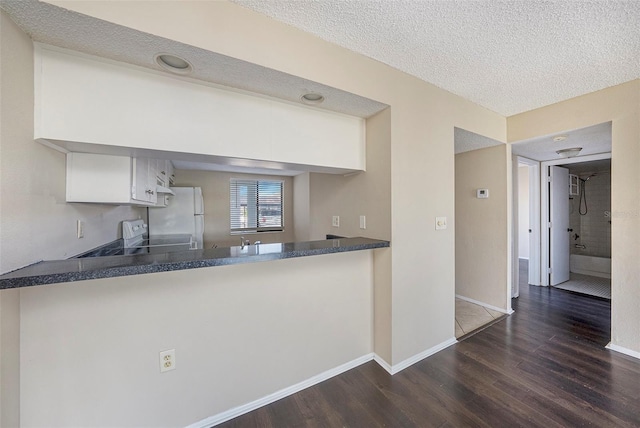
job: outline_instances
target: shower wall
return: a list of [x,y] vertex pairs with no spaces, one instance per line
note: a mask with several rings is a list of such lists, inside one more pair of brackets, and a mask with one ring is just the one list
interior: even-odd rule
[[[570,227],[573,231],[570,241],[571,249],[571,254],[585,255],[609,258],[611,257],[611,218],[605,214],[611,211],[611,176],[609,172],[599,172],[585,183],[587,210],[587,215],[580,215],[579,211],[580,201],[580,195],[572,196],[570,202]],[[570,173],[585,178],[590,174],[573,172],[570,168]],[[577,248],[575,244],[585,246],[585,249]],[[584,212],[584,201],[581,211]]]

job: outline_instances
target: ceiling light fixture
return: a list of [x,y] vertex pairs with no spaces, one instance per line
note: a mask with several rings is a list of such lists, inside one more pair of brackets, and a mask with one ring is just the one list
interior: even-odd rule
[[566,135],[560,135],[553,138],[553,141],[558,142],[566,140],[569,137]]
[[193,70],[193,66],[186,60],[182,58],[175,55],[164,53],[160,53],[155,55],[155,60],[157,64],[166,70],[178,74],[183,74],[183,75],[191,73]]
[[569,148],[558,150],[555,152],[559,155],[564,158],[568,158],[573,157],[578,155],[582,149],[581,147],[576,147],[574,148]]
[[303,94],[300,98],[303,103],[310,105],[316,105],[321,103],[325,100],[324,96],[318,93],[305,93],[307,94]]

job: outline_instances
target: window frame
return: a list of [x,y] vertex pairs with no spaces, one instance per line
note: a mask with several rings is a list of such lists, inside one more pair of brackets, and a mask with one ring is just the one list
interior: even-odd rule
[[[285,229],[285,208],[284,193],[285,181],[281,179],[265,179],[239,178],[231,177],[229,184],[229,229],[231,235],[266,233],[282,233]],[[261,183],[276,184],[280,186],[280,226],[271,226],[259,227],[260,209],[261,204],[259,202],[260,195],[259,190]],[[247,227],[243,228],[239,227],[233,228],[234,218],[234,209],[239,209],[234,206],[234,201],[237,200],[237,194],[234,198],[234,190],[237,191],[239,184],[253,185],[255,190],[255,226]],[[253,220],[247,211],[247,221]],[[247,202],[246,209],[250,209],[252,204]]]

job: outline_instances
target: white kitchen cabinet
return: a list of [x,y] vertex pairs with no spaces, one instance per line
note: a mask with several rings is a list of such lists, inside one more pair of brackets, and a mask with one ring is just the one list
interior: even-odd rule
[[167,187],[172,186],[175,184],[175,174],[174,167],[172,161],[168,160],[166,162],[166,170],[168,179],[167,186]]
[[169,160],[157,160],[157,178],[162,182],[164,186],[168,187],[174,184],[175,178],[173,166],[172,162]]
[[155,204],[157,200],[156,185],[157,181],[156,172],[156,160],[147,158],[132,158],[132,167],[133,175],[132,179],[133,183],[131,190],[131,199],[145,203]]
[[119,156],[83,153],[67,153],[66,202],[77,202],[155,206],[157,198],[156,160],[145,158],[134,158],[127,156]]

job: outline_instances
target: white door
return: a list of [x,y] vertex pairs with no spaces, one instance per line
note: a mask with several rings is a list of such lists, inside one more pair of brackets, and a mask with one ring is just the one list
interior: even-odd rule
[[569,169],[557,166],[549,166],[549,249],[550,285],[556,285],[569,280],[569,256],[570,250],[569,213]]

